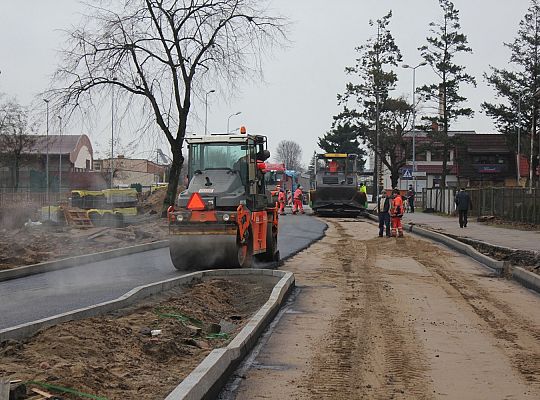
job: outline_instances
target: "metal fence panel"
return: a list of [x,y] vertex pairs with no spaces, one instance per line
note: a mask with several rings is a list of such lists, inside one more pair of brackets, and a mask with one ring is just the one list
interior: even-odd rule
[[[494,216],[511,221],[538,224],[540,221],[540,189],[536,188],[532,189],[524,188],[474,188],[468,189],[471,198],[472,208],[469,215],[476,216]],[[422,197],[425,205],[424,208],[432,208],[436,211],[448,214],[452,214],[455,209],[454,203],[455,189],[451,188],[443,190],[439,188],[428,188],[423,190]]]

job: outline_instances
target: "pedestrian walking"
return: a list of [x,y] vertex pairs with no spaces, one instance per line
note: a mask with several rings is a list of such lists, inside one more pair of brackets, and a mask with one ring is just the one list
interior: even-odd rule
[[303,207],[303,189],[301,185],[299,185],[295,191],[294,193],[293,200],[293,214],[297,214],[299,211],[302,215],[303,214],[305,213]]
[[391,232],[393,237],[403,237],[403,229],[401,220],[403,216],[404,209],[403,200],[400,194],[399,189],[395,188],[392,194],[392,201],[390,210],[391,224]]
[[390,211],[391,203],[390,199],[387,195],[386,190],[383,190],[380,194],[378,202],[377,207],[379,222],[379,237],[383,237],[384,230],[386,230],[386,237],[391,237],[390,222]]
[[456,207],[458,211],[459,217],[459,222],[460,228],[467,227],[468,217],[468,210],[472,208],[472,204],[471,199],[469,194],[463,186],[456,195],[455,200]]
[[407,198],[408,202],[409,210],[411,213],[414,213],[415,197],[416,193],[412,185],[409,185],[409,188],[407,194]]

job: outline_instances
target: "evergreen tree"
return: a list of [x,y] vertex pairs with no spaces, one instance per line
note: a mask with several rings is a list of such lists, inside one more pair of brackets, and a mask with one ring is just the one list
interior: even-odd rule
[[331,131],[327,132],[323,137],[319,138],[318,145],[322,150],[328,153],[341,153],[356,154],[359,156],[358,161],[359,162],[358,167],[362,169],[365,162],[363,156],[365,156],[365,151],[360,147],[360,143],[358,139],[358,130],[353,127],[348,123],[342,124],[337,123]]
[[[538,0],[531,0],[530,6],[526,14],[520,23],[517,36],[512,43],[505,43],[506,47],[510,49],[511,53],[510,61],[513,69],[508,69],[491,67],[491,74],[485,74],[485,80],[496,90],[497,98],[504,101],[500,103],[483,102],[482,107],[485,112],[494,119],[497,129],[507,135],[508,141],[513,149],[517,149],[517,137],[518,127],[522,134],[520,144],[520,153],[530,155],[530,140],[525,140],[531,132],[536,132],[538,124],[538,100],[534,98],[534,94],[540,87],[540,4]],[[537,166],[537,158],[534,158],[533,167]],[[521,118],[517,119],[520,110]]]
[[307,170],[308,173],[312,182],[315,180],[315,171],[317,160],[317,153],[314,151]]
[[475,78],[465,72],[465,67],[456,63],[454,58],[460,53],[472,53],[472,49],[468,45],[467,36],[461,32],[461,26],[459,20],[459,13],[451,0],[439,0],[443,13],[442,21],[429,23],[432,36],[426,38],[427,44],[419,48],[422,56],[439,78],[438,82],[420,87],[418,91],[426,102],[434,102],[437,106],[438,114],[430,116],[425,116],[421,119],[429,122],[429,129],[434,125],[438,128],[430,131],[428,136],[439,146],[443,156],[443,164],[441,180],[441,187],[446,187],[446,177],[450,171],[448,167],[448,162],[450,151],[455,145],[455,139],[448,135],[451,123],[462,117],[473,117],[473,109],[462,105],[467,99],[459,93],[462,84],[471,84],[476,86]]

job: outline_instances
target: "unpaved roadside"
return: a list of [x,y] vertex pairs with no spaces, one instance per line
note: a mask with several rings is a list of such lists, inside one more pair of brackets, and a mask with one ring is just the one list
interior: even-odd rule
[[0,230],[0,270],[9,269],[49,261],[81,255],[88,254],[153,242],[166,239],[168,235],[168,228],[167,221],[155,215],[146,216],[141,223],[121,228],[94,227],[87,229],[83,229],[67,226],[50,226],[44,225],[31,228],[23,228],[12,230]]
[[[215,279],[172,290],[155,298],[150,298],[133,307],[99,317],[64,323],[48,329],[23,342],[9,341],[0,343],[0,377],[5,376],[24,381],[38,381],[45,384],[76,389],[77,391],[113,400],[137,399],[146,400],[162,399],[194,369],[212,349],[224,345],[235,336],[251,317],[268,299],[275,281],[268,277],[247,277]],[[74,399],[79,397],[56,393],[64,399]],[[158,336],[152,336],[151,330],[162,330]],[[217,335],[216,324],[223,326]],[[28,385],[39,389],[44,387]]]
[[284,269],[294,272],[301,290],[294,304],[285,314],[265,346],[248,372],[236,395],[236,399],[429,399],[434,398],[457,399],[540,399],[540,298],[512,282],[495,277],[477,263],[432,243],[409,236],[404,239],[377,238],[374,224],[349,220],[330,219],[327,237],[285,264]]

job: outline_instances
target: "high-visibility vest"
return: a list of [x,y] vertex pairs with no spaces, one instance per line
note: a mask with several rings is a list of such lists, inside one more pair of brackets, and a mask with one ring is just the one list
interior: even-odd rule
[[392,199],[392,204],[390,213],[394,216],[403,215],[404,210],[403,207],[403,202],[402,197],[399,195]]

